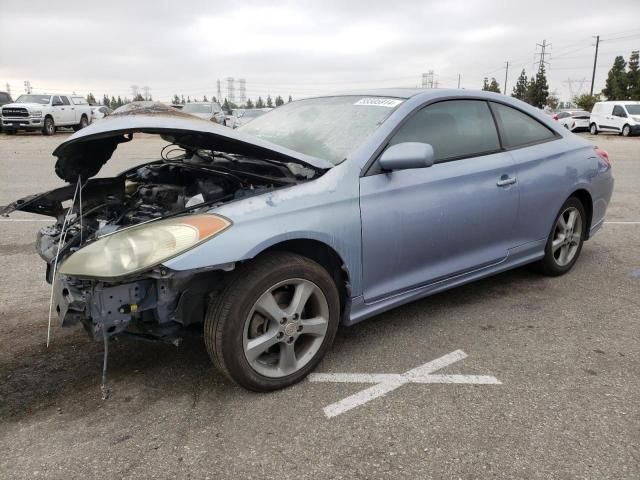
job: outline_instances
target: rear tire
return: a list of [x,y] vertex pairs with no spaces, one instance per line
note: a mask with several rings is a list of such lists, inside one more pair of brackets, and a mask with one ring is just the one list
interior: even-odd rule
[[50,117],[46,117],[44,123],[42,134],[47,136],[51,136],[55,134],[55,130],[56,130],[54,122],[52,118]]
[[580,200],[575,197],[570,197],[564,204],[555,219],[545,247],[545,256],[533,265],[534,269],[545,275],[552,276],[559,276],[568,272],[574,265],[580,255],[586,234],[587,225],[585,209]]
[[82,115],[80,122],[78,125],[75,125],[71,128],[73,128],[74,132],[76,132],[88,126],[88,120],[86,116],[84,115]]
[[597,135],[598,133],[597,125],[594,123],[593,122],[590,126],[590,130],[589,130],[591,135]]
[[213,364],[225,375],[247,389],[263,392],[281,389],[301,381],[320,361],[332,344],[339,324],[340,304],[337,288],[330,274],[317,263],[305,257],[287,252],[272,252],[238,267],[221,292],[216,292],[210,302],[204,322],[204,338],[206,347]]
[[622,136],[627,137],[629,137],[631,134],[631,129],[629,125],[627,124],[625,124],[622,129]]

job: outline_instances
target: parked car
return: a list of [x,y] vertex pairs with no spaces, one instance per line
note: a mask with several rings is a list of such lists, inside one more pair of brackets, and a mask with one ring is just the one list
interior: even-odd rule
[[596,102],[590,116],[590,134],[595,135],[601,132],[616,132],[626,137],[635,134],[640,134],[640,101],[607,101],[605,102]]
[[[53,307],[63,326],[81,323],[93,339],[101,341],[123,333],[170,342],[185,327],[204,322],[204,342],[212,360],[222,372],[246,388],[259,391],[275,390],[300,381],[315,367],[332,344],[339,324],[351,325],[408,302],[528,263],[551,277],[565,274],[575,265],[584,243],[602,227],[614,184],[608,154],[525,103],[504,95],[466,90],[381,89],[354,94],[305,99],[288,103],[236,130],[219,128],[161,104],[124,106],[109,117],[73,135],[55,149],[55,173],[70,185],[22,199],[0,209],[2,216],[18,210],[55,217],[55,224],[39,231],[35,247],[47,264],[46,280],[53,283]],[[184,151],[183,156],[163,155],[164,160],[135,166],[117,176],[94,178],[120,143],[130,141],[137,132],[159,135]],[[81,203],[77,195],[79,177],[83,181]]]
[[53,135],[58,127],[71,127],[75,132],[86,127],[91,122],[91,107],[84,97],[75,95],[50,95],[27,94],[19,96],[15,102],[2,106],[2,125],[7,134],[13,134],[20,130],[29,131],[41,131],[45,135]]
[[234,113],[237,119],[237,128],[248,123],[254,119],[259,117],[272,110],[272,108],[259,108],[255,109],[242,109],[234,110]]
[[112,113],[112,111],[109,107],[97,105],[91,107],[92,122],[100,119]]
[[582,110],[567,110],[555,114],[553,118],[556,120],[567,129],[573,132],[580,131],[588,131],[589,127],[590,113]]
[[181,111],[191,115],[226,126],[226,116],[221,107],[217,102],[192,102],[184,105]]
[[12,98],[8,92],[1,92],[0,90],[0,132],[2,132],[2,123],[1,118],[2,116],[1,107],[5,105],[13,102]]

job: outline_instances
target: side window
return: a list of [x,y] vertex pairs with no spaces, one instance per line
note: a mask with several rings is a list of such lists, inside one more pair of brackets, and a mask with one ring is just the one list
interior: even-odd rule
[[557,135],[550,129],[537,120],[518,110],[498,103],[491,102],[491,106],[494,111],[501,134],[502,141],[504,148],[511,148],[520,147],[554,139]]
[[434,162],[464,157],[480,155],[499,150],[500,146],[496,128],[489,107],[485,101],[477,100],[451,100],[441,102],[425,107],[408,120],[393,137],[390,142],[391,145],[406,142],[418,142],[431,144],[434,150]]
[[622,107],[618,105],[615,105],[613,109],[613,116],[621,117],[625,118],[627,116]]
[[66,105],[70,105],[70,103],[68,97],[64,96],[61,96],[60,99],[61,99],[63,104]]
[[566,112],[562,112],[557,115],[558,120],[559,119],[562,119],[567,117],[570,115]]

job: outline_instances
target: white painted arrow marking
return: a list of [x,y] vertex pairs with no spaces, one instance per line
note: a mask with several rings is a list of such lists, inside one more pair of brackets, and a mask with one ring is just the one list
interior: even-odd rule
[[326,417],[331,418],[341,414],[376,398],[381,397],[407,383],[425,384],[434,383],[443,384],[448,383],[497,385],[502,383],[493,376],[469,375],[449,375],[445,374],[433,375],[432,373],[467,357],[463,350],[457,350],[439,358],[401,374],[334,373],[314,373],[309,375],[309,381],[316,382],[355,383],[370,383],[375,385],[368,388],[330,405],[323,409]]

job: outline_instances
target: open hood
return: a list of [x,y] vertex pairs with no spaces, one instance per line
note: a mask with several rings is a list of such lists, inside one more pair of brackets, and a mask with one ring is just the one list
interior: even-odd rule
[[134,133],[160,134],[163,139],[189,149],[203,149],[286,162],[292,162],[318,170],[325,170],[334,166],[329,161],[309,156],[220,125],[190,115],[158,102],[133,102],[122,107],[114,113],[74,134],[66,141],[57,147],[53,153],[58,159],[55,166],[56,175],[68,182],[75,182],[79,176],[85,179],[95,176],[106,162],[110,159],[118,144],[129,141]]

